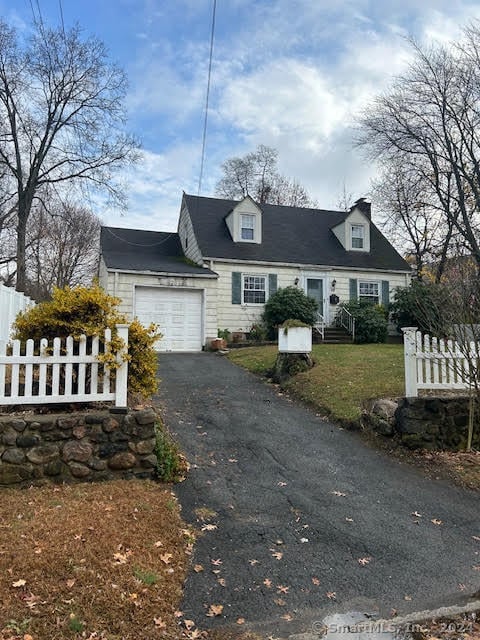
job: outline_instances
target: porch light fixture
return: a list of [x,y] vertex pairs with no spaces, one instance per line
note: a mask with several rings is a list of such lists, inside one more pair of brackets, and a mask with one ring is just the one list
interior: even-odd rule
[[336,285],[336,279],[333,279],[331,283],[331,288],[334,292]]
[[294,285],[297,286],[299,283],[299,277],[296,277],[294,281]]

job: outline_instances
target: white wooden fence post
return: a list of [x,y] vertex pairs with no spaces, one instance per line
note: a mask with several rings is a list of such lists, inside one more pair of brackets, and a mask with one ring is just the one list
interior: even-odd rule
[[403,327],[402,331],[404,335],[404,353],[405,375],[405,392],[407,397],[418,397],[417,380],[416,353],[416,337],[417,327]]
[[116,370],[115,393],[115,407],[127,408],[128,371],[128,361],[123,358],[128,353],[128,342],[129,324],[117,324],[116,327],[118,336],[125,342],[125,348],[120,351],[117,356],[117,361],[119,365],[118,369]]

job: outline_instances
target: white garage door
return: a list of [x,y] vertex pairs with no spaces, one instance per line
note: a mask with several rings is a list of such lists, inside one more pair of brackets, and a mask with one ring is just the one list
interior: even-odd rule
[[163,336],[156,346],[158,351],[200,351],[202,347],[202,292],[194,290],[164,289],[152,287],[135,287],[135,314],[142,323],[146,325],[153,322],[158,325]]

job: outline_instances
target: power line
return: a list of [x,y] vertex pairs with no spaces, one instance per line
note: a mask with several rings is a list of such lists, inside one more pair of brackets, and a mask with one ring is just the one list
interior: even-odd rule
[[[169,240],[175,233],[171,232],[164,238],[156,242],[147,244],[131,242],[117,234],[109,227],[103,226],[103,230],[104,229],[116,239],[128,245],[143,248],[150,248],[159,246],[163,244]],[[153,233],[148,231],[145,233]]]
[[203,176],[206,144],[206,140],[208,121],[208,114],[212,67],[213,53],[215,28],[216,14],[216,0],[213,0],[213,6],[211,30],[210,47],[208,72],[207,89],[206,96],[205,113],[203,131],[201,158],[200,170],[197,196],[199,196],[201,191]]
[[62,31],[65,39],[65,31],[64,16],[63,11],[62,0],[58,0],[59,4],[59,10],[62,28]]

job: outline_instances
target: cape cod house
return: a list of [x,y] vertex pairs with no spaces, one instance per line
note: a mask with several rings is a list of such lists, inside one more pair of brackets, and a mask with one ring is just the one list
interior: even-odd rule
[[372,222],[369,202],[359,199],[348,212],[332,211],[265,204],[259,205],[248,196],[240,202],[183,194],[177,233],[171,233],[102,227],[101,234],[100,284],[111,294],[121,298],[121,310],[145,323],[157,322],[164,337],[158,344],[159,350],[178,351],[200,350],[217,336],[218,328],[246,334],[260,318],[266,299],[280,287],[297,286],[318,301],[320,311],[327,326],[333,322],[339,303],[355,299],[367,299],[377,303],[388,302],[395,288],[409,285],[411,268]]

